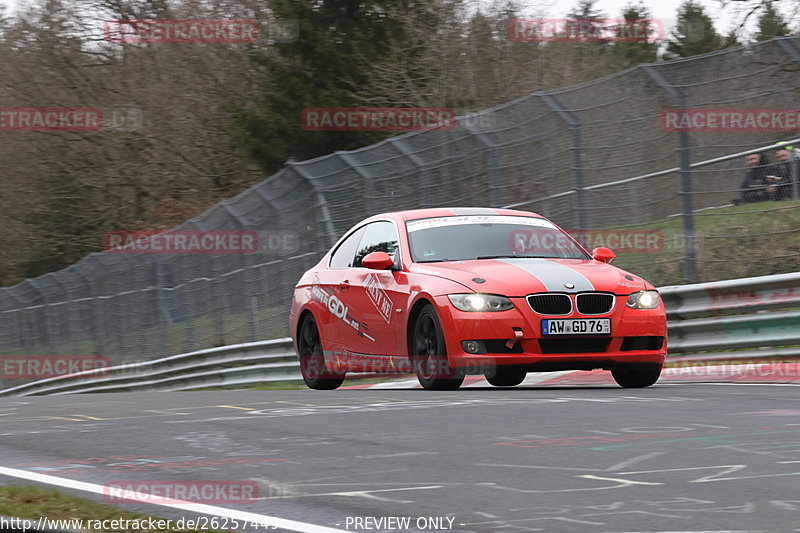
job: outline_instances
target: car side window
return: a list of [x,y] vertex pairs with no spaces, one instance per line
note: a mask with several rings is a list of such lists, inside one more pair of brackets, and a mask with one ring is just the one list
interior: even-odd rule
[[399,240],[397,230],[395,226],[392,222],[384,221],[379,221],[367,225],[356,252],[353,267],[362,267],[361,260],[370,253],[378,251],[382,251],[387,253],[394,258],[396,264],[398,259]]
[[355,253],[363,235],[366,227],[362,227],[353,233],[343,241],[333,253],[330,262],[330,268],[345,268],[352,267]]

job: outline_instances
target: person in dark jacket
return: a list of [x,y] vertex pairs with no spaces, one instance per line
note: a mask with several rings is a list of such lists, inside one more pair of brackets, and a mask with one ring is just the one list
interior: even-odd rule
[[749,170],[744,180],[740,186],[740,196],[735,203],[739,204],[759,202],[770,199],[766,189],[770,181],[766,178],[773,171],[766,155],[762,153],[747,155],[746,160],[749,167]]
[[781,200],[793,198],[793,185],[794,181],[800,178],[800,161],[797,157],[793,155],[791,146],[783,146],[776,151],[776,155],[778,160],[772,167],[767,177],[768,183],[766,191],[770,198],[776,200]]

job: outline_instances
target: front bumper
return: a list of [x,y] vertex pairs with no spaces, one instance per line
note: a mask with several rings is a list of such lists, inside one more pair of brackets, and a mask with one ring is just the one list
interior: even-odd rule
[[[435,297],[435,302],[445,335],[449,364],[470,373],[480,373],[499,365],[524,366],[530,371],[611,369],[617,366],[634,363],[663,364],[667,351],[666,340],[667,334],[666,317],[663,304],[652,310],[629,309],[625,304],[627,296],[617,296],[611,312],[600,315],[581,315],[574,310],[567,316],[546,316],[535,313],[524,298],[511,298],[515,309],[498,312],[463,312],[452,306],[446,296]],[[611,322],[611,335],[572,335],[542,336],[541,321],[548,318],[566,319],[585,318],[609,318]],[[486,345],[495,349],[482,354],[466,353],[462,342],[469,340],[492,340]],[[629,349],[642,347],[636,341],[626,340],[634,337],[661,337],[663,341],[658,349]],[[512,351],[505,347],[505,342],[517,339]]]

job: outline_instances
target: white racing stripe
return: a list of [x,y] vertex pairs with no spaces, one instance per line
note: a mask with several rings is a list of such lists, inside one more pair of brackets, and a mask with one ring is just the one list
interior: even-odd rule
[[[234,510],[221,507],[178,500],[171,500],[175,503],[160,503],[147,501],[153,497],[148,494],[132,492],[130,496],[151,504],[202,514],[229,518],[235,520],[246,522],[248,526],[252,523],[265,524],[286,530],[307,533],[342,533],[344,530],[254,513]],[[11,477],[102,495],[107,495],[107,489],[100,485],[17,469],[4,467],[0,467],[0,474]]]
[[[591,281],[574,269],[568,266],[549,259],[531,258],[511,258],[507,259],[498,259],[498,261],[523,269],[541,281],[545,286],[547,291],[556,292],[577,292],[594,291],[595,289]],[[567,289],[564,284],[568,282],[574,285],[574,289]]]

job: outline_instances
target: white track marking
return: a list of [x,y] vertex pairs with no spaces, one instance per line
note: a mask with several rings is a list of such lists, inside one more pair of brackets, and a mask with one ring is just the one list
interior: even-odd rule
[[[569,371],[540,372],[531,372],[519,386],[531,386],[575,372],[581,371],[568,370]],[[396,389],[421,388],[417,378],[389,381],[372,385],[366,389]],[[463,388],[484,387],[491,386],[484,378],[477,381],[461,387]]]
[[617,471],[632,465],[660,455],[662,455],[666,452],[653,452],[628,459],[605,469],[608,472]]
[[580,372],[582,371],[569,370],[564,371],[542,372],[535,372],[529,373],[524,381],[519,386],[525,386],[536,385],[543,382],[576,372]]
[[[165,507],[201,514],[219,516],[250,523],[269,524],[282,529],[304,533],[340,533],[344,530],[249,512],[238,511],[221,507],[178,500],[171,500],[175,503],[161,503],[149,502],[151,495],[137,492],[133,492],[132,497],[140,499],[144,502]],[[0,467],[0,475],[12,477],[101,495],[107,495],[107,489],[101,485],[48,475],[35,473],[23,470],[4,467]]]
[[393,381],[382,383],[378,383],[367,388],[371,389],[394,389],[417,388],[421,388],[421,387],[417,378],[412,378],[414,379],[409,379]]
[[[445,487],[442,485],[434,485],[430,486],[408,487],[389,488],[385,489],[340,491],[324,493],[308,493],[284,496],[280,499],[289,499],[325,497],[329,496],[358,497],[380,501],[398,503],[415,503],[411,500],[399,500],[377,496],[375,493],[396,492],[439,489]],[[263,500],[269,498],[254,498],[257,500]]]
[[[677,386],[693,384],[710,385],[720,385],[737,386],[741,385],[754,386],[800,386],[800,383],[767,381],[763,382],[744,382],[735,380],[735,376],[731,377],[731,381],[704,381],[703,379],[693,380],[672,379],[666,370],[658,384],[662,386]],[[540,372],[531,372],[518,387],[535,386],[547,382],[553,379],[572,374],[579,376],[586,373],[582,371],[568,370],[566,371]],[[366,387],[364,389],[420,389],[419,381],[415,378],[383,382]],[[463,386],[461,388],[486,387],[490,386],[485,379],[480,380]],[[550,385],[561,385],[567,387],[574,387],[583,384],[563,382]],[[590,383],[594,385],[605,385],[602,383]],[[696,367],[700,370],[708,367]]]

